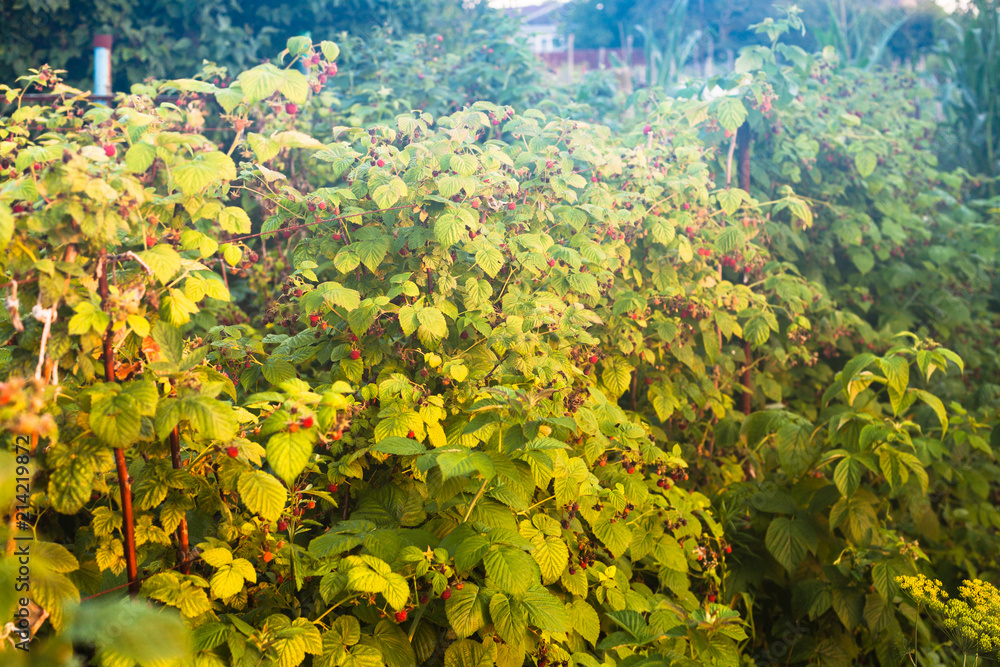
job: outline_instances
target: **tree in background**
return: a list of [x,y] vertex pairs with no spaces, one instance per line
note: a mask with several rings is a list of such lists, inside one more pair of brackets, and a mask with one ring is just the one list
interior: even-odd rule
[[[947,111],[951,116],[955,133],[953,145],[943,153],[954,156],[958,163],[976,173],[994,177],[1000,176],[1000,4],[995,0],[979,0],[965,15],[946,21],[938,52],[939,58],[937,70],[943,84]],[[996,186],[991,183],[987,189],[989,196],[996,195]]]
[[238,3],[227,0],[148,0],[16,0],[0,4],[0,72],[9,80],[41,61],[68,71],[67,82],[86,86],[92,69],[92,40],[95,33],[106,32],[114,35],[113,62],[116,90],[149,77],[164,78],[190,75],[205,59],[233,69],[244,69],[279,51],[291,35],[309,32],[322,37],[344,32],[367,37],[375,28],[386,28],[398,33],[441,33],[450,39],[469,34],[474,26],[503,20],[503,15],[480,0],[462,3],[445,0],[308,0],[291,4],[278,0],[250,0]]
[[[741,0],[574,0],[567,11],[568,30],[572,31],[578,48],[620,48],[627,37],[632,35],[636,48],[644,48],[652,44],[658,48],[677,42],[676,51],[693,60],[704,61],[710,52],[713,61],[731,64],[736,53],[743,47],[764,43],[752,27],[774,12],[770,3]],[[934,42],[934,23],[944,13],[935,3],[924,3],[914,8],[875,6],[855,0],[805,0],[799,4],[802,20],[811,27],[808,33],[789,35],[786,41],[810,51],[829,45],[836,47],[845,62],[867,62],[875,52],[880,58],[889,52],[897,60],[914,60],[931,48]],[[683,44],[672,38],[675,33],[696,41],[692,48],[683,48]],[[682,10],[683,20],[677,23],[678,9]]]

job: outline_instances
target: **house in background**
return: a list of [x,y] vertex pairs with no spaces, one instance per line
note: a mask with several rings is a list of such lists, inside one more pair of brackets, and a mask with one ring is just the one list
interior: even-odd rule
[[515,7],[509,7],[504,10],[508,15],[520,20],[520,26],[519,35],[525,38],[532,52],[539,55],[564,51],[567,47],[567,41],[563,29],[563,14],[565,7],[564,2],[552,1],[534,5]]

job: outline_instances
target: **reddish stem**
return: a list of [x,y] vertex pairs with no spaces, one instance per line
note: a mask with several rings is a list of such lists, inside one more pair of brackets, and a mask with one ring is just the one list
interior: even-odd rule
[[[180,570],[182,574],[190,574],[191,567],[188,528],[186,517],[181,519],[177,530],[179,546],[179,550]],[[178,428],[174,427],[170,434],[170,443],[172,467],[177,470],[181,469],[179,434]]]
[[[140,583],[138,579],[133,507],[130,480],[124,450],[120,448],[114,448],[114,454],[121,498],[126,567],[130,596],[134,597],[138,594]],[[113,342],[113,318],[111,318],[105,332],[103,343],[103,358],[105,373],[105,382],[115,382]],[[99,259],[99,288],[104,310],[110,314],[107,272],[107,255],[103,250]]]

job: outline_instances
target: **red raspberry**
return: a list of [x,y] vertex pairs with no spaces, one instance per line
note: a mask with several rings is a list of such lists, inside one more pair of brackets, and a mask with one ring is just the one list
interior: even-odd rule
[[298,112],[298,108],[296,104],[291,102],[287,102],[284,107],[286,113],[290,115],[296,115]]
[[227,455],[232,458],[236,458],[240,452],[236,446],[229,446],[226,450]]
[[599,358],[595,355],[591,355],[588,360],[589,360],[589,363],[594,364],[596,364]]
[[320,318],[318,314],[314,314],[310,316],[310,322],[311,326],[316,327],[319,322]]
[[303,428],[311,428],[314,424],[314,419],[311,415],[303,418],[300,423]]
[[651,125],[648,124],[644,126],[643,131],[644,135],[646,135],[650,134],[651,130],[652,130]]
[[116,147],[112,144],[106,144],[102,147],[107,157],[114,157],[116,154]]
[[440,597],[444,600],[448,600],[451,596],[452,594],[450,588],[444,590]]
[[349,355],[352,360],[356,360],[360,358],[361,354],[359,350],[355,349],[354,349],[352,350],[351,350]]
[[328,492],[332,493],[336,493],[338,490],[338,484],[334,483],[330,484],[329,484],[327,488]]
[[395,618],[397,622],[401,623],[407,620],[407,610],[401,610],[395,614]]
[[512,211],[515,210],[516,206],[517,205],[513,202],[509,202],[507,207],[509,208],[507,209]]
[[386,162],[382,159],[378,159],[380,160],[377,160],[376,165],[379,167],[384,167],[385,163]]

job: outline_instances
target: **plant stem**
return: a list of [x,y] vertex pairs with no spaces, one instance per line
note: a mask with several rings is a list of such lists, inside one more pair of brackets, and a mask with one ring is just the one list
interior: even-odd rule
[[[186,516],[181,519],[177,530],[179,547],[179,555],[181,560],[180,569],[181,573],[186,575],[190,573],[191,567],[188,528]],[[175,426],[170,435],[170,443],[172,466],[176,471],[181,469],[179,434],[178,427]]]
[[[134,597],[139,593],[139,583],[137,570],[135,533],[130,480],[124,450],[120,448],[113,448],[120,491],[123,517],[123,532],[127,575],[130,596]],[[104,336],[103,345],[103,358],[105,373],[105,382],[111,383],[115,381],[113,343],[114,334],[113,329],[114,318],[111,317]],[[99,288],[103,309],[110,314],[107,272],[107,253],[102,250],[99,260]]]
[[475,496],[469,505],[465,514],[461,523],[465,523],[469,518],[473,509],[484,493],[488,481],[485,477],[480,487]]

